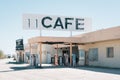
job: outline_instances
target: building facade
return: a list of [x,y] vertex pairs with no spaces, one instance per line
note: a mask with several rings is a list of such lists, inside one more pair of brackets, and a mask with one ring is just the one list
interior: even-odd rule
[[84,58],[84,65],[95,66],[105,67],[116,68],[120,68],[120,40],[111,40],[113,41],[108,41],[102,42],[92,43],[84,45],[80,45],[79,48],[79,50],[84,50],[85,53],[82,53],[87,56],[83,56]]
[[120,59],[120,26],[116,27],[115,27],[101,30],[88,33],[82,35],[78,35],[77,37],[81,37],[82,41],[80,41],[84,43],[83,45],[79,45],[79,50],[83,50],[85,55],[84,57],[85,57],[84,63],[85,65],[94,66],[106,67],[115,68],[120,68],[120,61],[119,63]]
[[[105,67],[116,68],[120,68],[120,33],[120,26],[119,26],[117,27],[116,27],[105,29],[100,30],[87,33],[67,38],[63,37],[38,37],[32,38],[28,40],[29,44],[43,43],[42,48],[42,50],[40,50],[40,46],[39,46],[35,48],[37,50],[33,50],[35,49],[31,47],[30,50],[30,55],[38,53],[38,56],[42,55],[42,63],[56,63],[55,56],[57,56],[57,61],[59,65],[70,65],[85,66],[94,66]],[[63,46],[57,46],[57,47],[52,44],[63,44]],[[40,56],[38,59],[40,60]],[[49,57],[47,55],[48,53]],[[40,62],[39,60],[38,64]],[[36,51],[38,52],[33,52]]]

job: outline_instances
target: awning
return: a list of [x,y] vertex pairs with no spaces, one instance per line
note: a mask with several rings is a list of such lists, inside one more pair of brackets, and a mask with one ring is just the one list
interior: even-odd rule
[[37,43],[50,44],[67,44],[71,43],[76,44],[80,44],[81,43],[82,45],[81,40],[79,37],[33,37],[35,38],[30,38],[28,41],[28,43],[32,44]]

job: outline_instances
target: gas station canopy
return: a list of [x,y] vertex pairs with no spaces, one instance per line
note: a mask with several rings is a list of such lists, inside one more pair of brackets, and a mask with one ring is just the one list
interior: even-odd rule
[[50,44],[67,44],[71,43],[76,44],[82,44],[81,41],[80,37],[33,37],[35,38],[31,38],[27,41],[31,44],[37,43]]

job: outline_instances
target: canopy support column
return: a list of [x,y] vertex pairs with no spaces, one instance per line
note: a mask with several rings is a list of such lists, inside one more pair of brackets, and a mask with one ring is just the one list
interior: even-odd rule
[[57,45],[57,56],[58,54],[58,43]]
[[42,65],[42,43],[40,41],[40,68]]
[[72,66],[72,43],[70,43],[70,66]]
[[[32,44],[30,43],[29,45],[30,49],[29,47],[30,51],[30,60],[32,60],[33,59],[32,56]],[[30,65],[33,66],[33,63],[30,61]]]
[[57,67],[58,63],[58,45],[57,43],[56,53],[54,57],[55,57],[55,63],[54,63]]
[[29,47],[30,53],[31,55],[32,53],[32,48],[30,43],[29,45],[30,49]]

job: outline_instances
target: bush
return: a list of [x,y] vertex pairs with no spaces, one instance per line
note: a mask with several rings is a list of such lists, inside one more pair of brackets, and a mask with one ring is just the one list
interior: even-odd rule
[[2,50],[0,50],[0,59],[6,58],[5,57],[5,56]]

